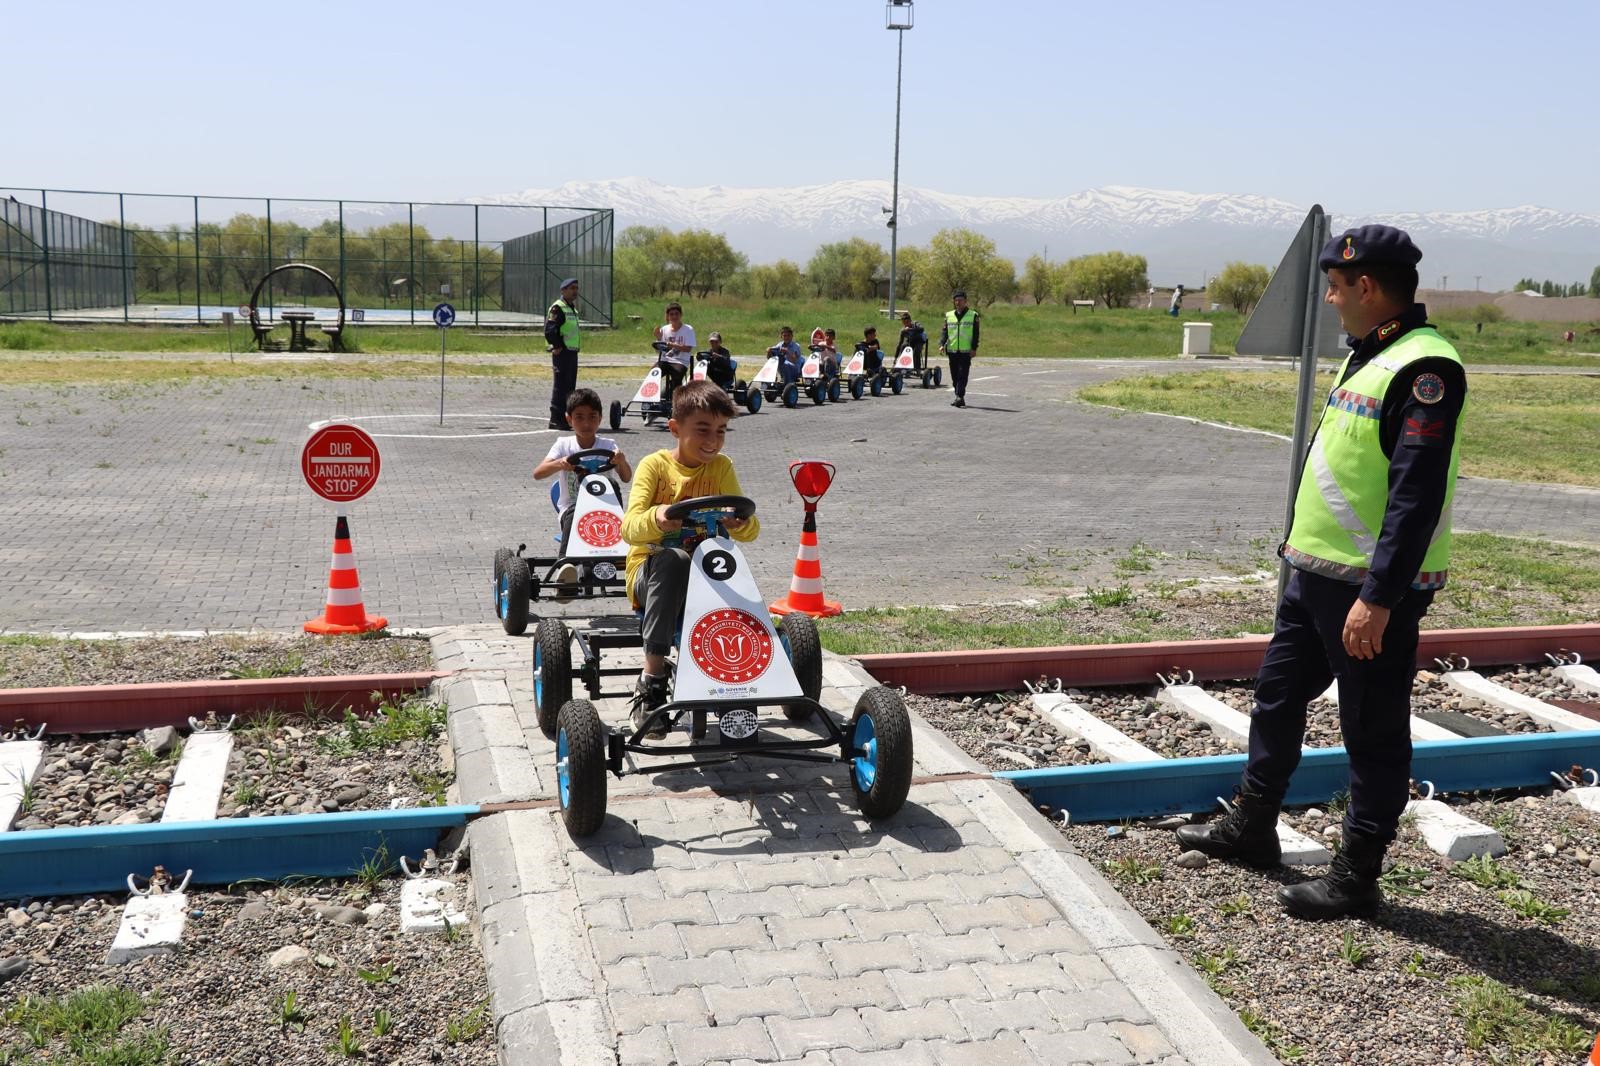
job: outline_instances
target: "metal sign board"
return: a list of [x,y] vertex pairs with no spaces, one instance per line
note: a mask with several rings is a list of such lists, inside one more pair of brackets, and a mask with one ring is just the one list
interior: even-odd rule
[[455,308],[448,303],[440,303],[433,309],[432,316],[434,323],[441,329],[449,328],[455,320],[456,316]]
[[360,428],[347,424],[333,424],[316,430],[304,446],[301,459],[302,475],[313,491],[324,498],[339,503],[349,502],[364,496],[375,484],[380,474],[380,456],[374,440]]
[[1303,354],[1305,317],[1308,310],[1316,315],[1315,354],[1318,358],[1343,357],[1345,350],[1337,315],[1326,309],[1319,298],[1307,306],[1307,294],[1317,270],[1316,261],[1328,230],[1326,219],[1319,204],[1310,210],[1247,322],[1235,346],[1236,353],[1242,355],[1285,356],[1299,357]]

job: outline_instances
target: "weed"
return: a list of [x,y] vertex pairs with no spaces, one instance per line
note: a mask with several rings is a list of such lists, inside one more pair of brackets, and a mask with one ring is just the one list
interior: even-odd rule
[[1240,1008],[1239,1017],[1245,1026],[1265,1044],[1283,1062],[1297,1062],[1304,1058],[1304,1050],[1300,1046],[1284,1043],[1282,1026],[1247,1008]]
[[353,1058],[360,1057],[363,1053],[349,1014],[340,1015],[335,1043],[329,1046],[329,1050],[337,1052],[346,1058]]
[[450,922],[447,910],[442,916],[444,927],[444,935],[448,943],[457,943],[465,934],[465,924],[454,924]]
[[1127,884],[1145,884],[1161,878],[1163,869],[1159,863],[1147,863],[1135,855],[1107,862],[1107,870],[1118,880]]
[[[1504,1049],[1519,1059],[1534,1060],[1544,1057],[1573,1061],[1589,1048],[1592,1034],[1565,1018],[1532,1006],[1501,983],[1480,974],[1451,978],[1450,983],[1459,993],[1452,1009],[1465,1023],[1467,1046],[1475,1050],[1487,1048]],[[1496,1055],[1497,1060],[1504,1060],[1505,1055]]]
[[1438,974],[1425,969],[1423,957],[1420,951],[1414,951],[1410,959],[1403,968],[1403,972],[1409,976],[1415,976],[1431,980],[1438,979]]
[[1133,591],[1125,583],[1112,588],[1099,588],[1091,587],[1086,590],[1086,597],[1093,606],[1100,608],[1104,608],[1124,606],[1132,602],[1135,597]]
[[394,1028],[394,1019],[392,1014],[388,1009],[380,1008],[374,1011],[372,1031],[375,1037],[381,1038],[387,1035]]
[[303,1031],[309,1018],[309,1014],[299,1006],[298,995],[294,990],[287,990],[278,1004],[278,1019],[281,1030],[299,1032]]
[[1397,864],[1381,875],[1379,880],[1383,887],[1393,894],[1408,896],[1421,896],[1427,889],[1421,884],[1431,873],[1424,868]]
[[1201,971],[1209,977],[1218,977],[1238,963],[1238,956],[1232,947],[1224,949],[1220,955],[1212,955],[1202,952],[1194,954],[1194,961]]
[[1450,868],[1451,875],[1468,880],[1484,888],[1496,889],[1521,887],[1521,877],[1514,872],[1502,866],[1491,856],[1485,854],[1458,862]]
[[1508,846],[1512,844],[1516,833],[1517,825],[1514,812],[1507,808],[1502,808],[1491,815],[1488,824],[1497,831]]
[[1236,916],[1248,916],[1253,914],[1252,899],[1246,894],[1241,894],[1220,904],[1218,908],[1220,914],[1227,917]]
[[1501,890],[1496,895],[1504,904],[1521,916],[1549,925],[1555,925],[1570,914],[1570,909],[1553,906],[1541,900],[1530,890],[1523,888]]
[[1163,929],[1167,936],[1176,939],[1184,939],[1193,937],[1197,924],[1194,918],[1184,912],[1170,916],[1163,924]]
[[411,780],[424,794],[421,806],[442,806],[446,804],[448,786],[453,775],[429,770],[411,769],[410,774]]
[[386,843],[380,842],[376,850],[367,853],[361,864],[352,873],[369,893],[375,890],[384,878],[394,871],[396,865],[389,853]]
[[241,679],[260,679],[299,675],[304,667],[304,658],[300,653],[292,650],[267,664],[260,666],[239,666],[231,672],[233,677]]
[[[63,1061],[110,1066],[162,1066],[171,1061],[171,1050],[166,1027],[123,1038],[118,1034],[128,1024],[140,1016],[147,1002],[128,988],[96,984],[56,997],[25,996],[0,1011],[0,1021],[20,1029],[34,1048],[48,1049],[54,1040],[64,1040],[72,1058],[47,1051],[42,1059],[27,1057],[16,1061],[30,1064],[42,1061]],[[11,1050],[2,1050],[0,1062],[10,1061]]]
[[1339,957],[1353,968],[1358,968],[1370,957],[1370,950],[1363,944],[1357,941],[1352,930],[1346,930],[1343,934],[1339,951]]
[[233,801],[235,805],[242,808],[253,807],[261,800],[264,794],[264,790],[259,782],[249,781],[239,786],[233,793]]
[[276,439],[269,437],[262,437],[258,438],[255,438],[253,442],[258,445],[271,445],[276,443]]
[[488,1002],[481,1002],[459,1019],[452,1019],[446,1023],[445,1032],[447,1042],[453,1045],[471,1041],[478,1038],[486,1031],[488,1023]]
[[1350,797],[1348,791],[1340,790],[1331,796],[1327,805],[1327,812],[1331,818],[1342,818],[1347,811]]
[[370,969],[357,967],[357,974],[363,981],[370,985],[375,985],[387,983],[398,983],[395,964],[388,960]]

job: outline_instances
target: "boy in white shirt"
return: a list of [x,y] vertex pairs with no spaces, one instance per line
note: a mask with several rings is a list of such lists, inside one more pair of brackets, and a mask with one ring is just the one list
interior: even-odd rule
[[694,328],[683,321],[683,313],[680,305],[675,301],[668,304],[665,309],[667,323],[657,327],[654,334],[655,339],[671,346],[671,351],[662,355],[669,365],[663,369],[669,378],[668,392],[682,383],[696,349],[696,336]]
[[[557,438],[544,459],[533,471],[534,480],[542,480],[559,474],[558,506],[563,547],[569,542],[576,501],[575,493],[584,469],[569,462],[568,457],[583,450],[600,449],[612,452],[614,468],[624,482],[632,479],[631,465],[613,438],[597,436],[603,415],[601,399],[593,389],[577,388],[569,396],[567,402],[567,419],[574,433]],[[566,563],[557,572],[555,580],[559,587],[556,596],[558,600],[572,599],[578,575],[576,564]]]

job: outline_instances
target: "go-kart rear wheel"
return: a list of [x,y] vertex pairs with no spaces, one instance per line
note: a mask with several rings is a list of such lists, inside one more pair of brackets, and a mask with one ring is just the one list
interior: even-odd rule
[[935,367],[933,373],[933,383],[934,387],[942,387],[942,367]]
[[930,388],[932,383],[933,378],[931,372],[924,370],[921,375],[921,383],[923,388]]
[[620,429],[623,421],[624,413],[624,409],[623,404],[619,401],[613,400],[610,405],[609,412],[609,426],[614,431]]
[[556,762],[559,806],[568,832],[574,838],[587,836],[595,832],[604,821],[607,801],[606,788],[606,732],[592,703],[583,699],[573,699],[561,706],[558,715],[556,742]]
[[813,401],[814,405],[821,405],[825,402],[827,386],[824,382],[819,379],[808,391]]
[[799,385],[792,383],[785,387],[782,393],[782,401],[785,407],[792,409],[797,407],[799,399]]
[[[822,659],[820,641],[814,620],[806,614],[792,613],[782,616],[779,626],[779,635],[804,696],[813,701],[819,699],[822,685]],[[809,703],[784,706],[785,716],[792,721],[806,721],[814,712]]]
[[854,715],[845,733],[848,750],[845,754],[850,763],[852,784],[859,808],[866,817],[873,819],[889,817],[899,810],[907,797],[913,772],[911,723],[904,702],[896,691],[882,685],[865,691],[858,701]]
[[891,390],[894,395],[901,395],[904,387],[904,375],[895,375],[891,381]]
[[828,397],[830,401],[835,403],[839,402],[842,394],[841,381],[836,377],[829,382],[828,389]]
[[557,719],[560,709],[571,697],[572,686],[570,633],[564,623],[557,619],[542,619],[535,628],[532,655],[532,674],[538,724],[545,736],[554,739],[557,729]]
[[883,388],[883,379],[881,375],[873,377],[870,387],[871,395],[876,398],[881,396]]
[[513,556],[507,559],[498,584],[499,614],[505,632],[509,635],[521,635],[527,629],[532,583],[532,577],[527,560],[519,556]]
[[759,412],[763,402],[763,397],[761,391],[757,389],[750,389],[747,394],[745,400],[745,405],[749,413],[752,414]]
[[865,391],[865,383],[864,379],[858,376],[851,379],[850,384],[850,395],[853,400],[861,400]]
[[516,554],[510,549],[502,546],[495,553],[493,563],[493,581],[492,588],[496,617],[501,617],[500,600],[500,583],[507,561]]

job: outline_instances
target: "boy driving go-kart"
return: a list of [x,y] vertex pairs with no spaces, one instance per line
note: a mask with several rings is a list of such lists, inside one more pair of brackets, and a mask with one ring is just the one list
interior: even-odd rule
[[727,348],[723,347],[720,332],[712,332],[708,338],[710,346],[708,350],[696,353],[692,379],[696,381],[709,380],[721,387],[733,400],[736,405],[745,407],[752,414],[758,412],[762,404],[763,398],[760,388],[753,389],[737,377],[738,361]]

